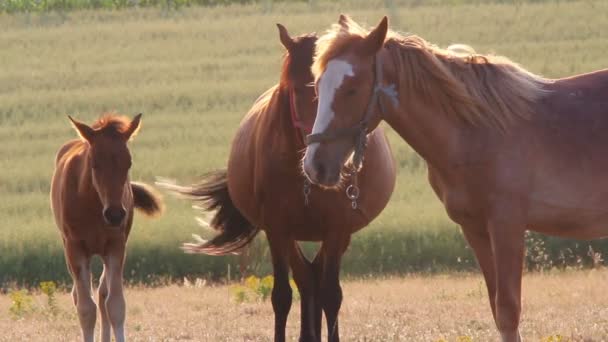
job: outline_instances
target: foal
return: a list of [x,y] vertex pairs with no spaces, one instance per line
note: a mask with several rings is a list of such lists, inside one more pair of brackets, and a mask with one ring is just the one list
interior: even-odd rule
[[51,189],[51,205],[57,225],[61,231],[67,265],[74,282],[72,295],[78,314],[84,342],[93,342],[96,317],[96,305],[92,298],[90,261],[93,255],[100,255],[103,260],[104,267],[98,292],[98,300],[101,317],[101,342],[111,342],[111,325],[117,342],[124,342],[125,301],[123,291],[123,269],[125,257],[125,247],[133,219],[133,208],[136,207],[149,216],[160,214],[163,206],[162,199],[146,185],[129,181],[128,173],[131,166],[131,156],[126,143],[137,134],[140,125],[141,113],[131,121],[124,117],[106,114],[94,123],[92,127],[70,118],[81,139],[69,141],[61,147],[57,155]]

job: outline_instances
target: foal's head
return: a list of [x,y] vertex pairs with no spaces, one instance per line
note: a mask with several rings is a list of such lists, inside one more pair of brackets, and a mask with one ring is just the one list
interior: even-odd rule
[[311,69],[317,37],[314,33],[298,36],[292,38],[285,27],[281,24],[277,24],[279,31],[279,37],[282,44],[287,50],[284,60],[281,75],[280,86],[285,90],[289,91],[293,105],[291,110],[296,112],[296,116],[301,122],[304,127],[299,127],[309,134],[316,116],[316,108],[317,104],[313,84],[314,79]]
[[139,128],[142,114],[138,114],[132,121],[125,117],[113,115],[106,115],[96,121],[92,127],[69,117],[80,136],[89,146],[86,166],[91,169],[93,186],[96,191],[103,206],[103,218],[109,226],[120,226],[124,220],[128,209],[125,200],[125,190],[129,186],[128,179],[128,172],[131,166],[131,156],[127,144],[130,139],[134,137]]

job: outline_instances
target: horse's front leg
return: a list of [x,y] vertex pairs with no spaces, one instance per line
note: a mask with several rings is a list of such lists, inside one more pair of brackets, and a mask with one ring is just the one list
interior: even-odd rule
[[488,228],[495,262],[496,278],[495,317],[495,321],[503,342],[522,342],[518,327],[520,319],[521,307],[521,293],[523,261],[525,248],[524,237],[525,230],[524,225],[517,221],[502,214],[499,218],[490,219]]
[[109,319],[112,328],[114,332],[115,342],[125,342],[125,318],[126,304],[123,289],[123,273],[125,254],[125,241],[115,241],[103,257],[104,265],[104,273],[108,291],[105,303],[100,303],[100,305],[105,305],[105,310]]
[[473,250],[484,277],[487,289],[489,300],[491,307],[493,318],[496,319],[495,301],[496,295],[496,276],[494,254],[493,252],[489,234],[485,223],[477,223],[469,222],[461,226],[462,230],[467,241]]
[[321,299],[322,305],[326,318],[328,333],[328,342],[339,342],[338,316],[343,297],[342,291],[339,278],[340,274],[341,258],[350,241],[350,235],[346,236],[336,234],[335,236],[331,236],[323,242],[322,251],[322,274],[320,283]]
[[94,332],[96,321],[97,308],[92,297],[90,261],[90,256],[87,255],[78,242],[65,241],[64,245],[67,264],[74,283],[72,293],[73,300],[76,307],[81,328],[84,342],[94,342]]
[[106,273],[107,271],[105,264],[104,269],[100,278],[100,282],[98,290],[98,302],[101,320],[100,338],[101,342],[111,342],[111,327],[110,320],[108,315],[106,303],[109,293]]
[[321,307],[316,298],[318,297],[317,283],[312,263],[307,259],[302,252],[300,247],[296,241],[293,241],[293,247],[290,254],[290,263],[293,274],[294,280],[298,288],[300,294],[301,310],[301,321],[300,342],[321,342],[320,333]]
[[314,322],[316,334],[321,341],[322,320],[323,316],[323,306],[321,296],[321,282],[323,275],[323,247],[321,246],[311,264],[314,274],[314,280],[315,284],[314,293]]
[[292,303],[292,291],[289,282],[289,250],[292,246],[293,240],[289,239],[284,236],[274,234],[271,232],[267,232],[267,236],[272,259],[274,282],[271,297],[272,304],[275,315],[275,342],[284,342],[286,337],[285,332],[287,319]]

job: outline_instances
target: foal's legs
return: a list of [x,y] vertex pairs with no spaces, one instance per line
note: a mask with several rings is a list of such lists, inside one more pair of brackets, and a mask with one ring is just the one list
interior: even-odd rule
[[111,325],[114,332],[115,342],[125,342],[125,328],[124,330],[126,304],[123,291],[123,270],[125,254],[125,241],[116,241],[109,250],[108,254],[103,256],[104,266],[104,272],[107,279],[107,285],[108,293],[105,302],[99,305],[104,305]]
[[66,241],[64,243],[66,260],[74,283],[72,291],[72,295],[77,311],[82,332],[83,341],[88,342],[94,342],[94,333],[96,318],[96,313],[97,309],[92,297],[90,262],[90,258],[81,247],[78,242]]
[[523,261],[525,244],[524,243],[524,230],[523,225],[514,224],[510,219],[494,219],[489,222],[489,228],[490,238],[494,255],[496,274],[496,308],[495,321],[503,342],[520,342],[521,338],[518,327],[520,319],[521,307],[521,290]]
[[274,278],[274,284],[272,292],[271,299],[275,316],[275,342],[285,342],[285,332],[287,317],[291,307],[292,301],[292,291],[289,282],[289,251],[292,247],[292,242],[280,236],[277,236],[267,231],[267,236],[272,259]]
[[101,327],[100,336],[101,342],[111,342],[111,327],[109,317],[107,310],[106,303],[108,296],[108,286],[106,278],[106,267],[104,266],[103,272],[100,278],[100,284],[98,290],[98,305],[100,310],[101,320]]
[[341,258],[350,240],[350,236],[344,237],[337,234],[330,237],[323,243],[322,250],[322,262],[323,266],[322,270],[321,287],[321,299],[326,318],[328,333],[328,342],[339,342],[338,315],[343,297],[339,277],[341,262]]
[[[293,240],[293,247],[290,254],[290,263],[293,273],[294,280],[300,293],[301,309],[301,323],[300,342],[320,342],[320,316],[318,320],[316,316],[317,311],[321,316],[321,309],[316,300],[317,283],[311,262],[304,256],[298,243]],[[316,322],[319,321],[319,328],[317,333]]]

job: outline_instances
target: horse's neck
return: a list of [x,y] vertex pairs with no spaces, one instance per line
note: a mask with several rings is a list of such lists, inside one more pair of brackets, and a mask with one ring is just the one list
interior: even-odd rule
[[422,104],[415,100],[413,96],[407,96],[407,99],[401,96],[399,108],[394,108],[386,114],[385,120],[426,162],[439,169],[450,167],[457,160],[462,148],[459,144],[460,142],[458,138],[462,133],[463,127],[455,118],[440,112],[441,108],[433,108],[434,106]]
[[[265,146],[261,146],[261,148],[277,151],[281,151],[283,157],[286,155],[292,156],[299,161],[300,156],[298,151],[304,148],[304,146],[298,146],[298,129],[294,127],[291,118],[289,99],[289,94],[282,87],[278,87],[271,100],[272,102],[273,110],[267,112],[265,116],[259,119],[264,120],[261,126],[262,134],[265,138],[266,142],[271,142]],[[270,157],[278,157],[277,153],[272,153]]]

